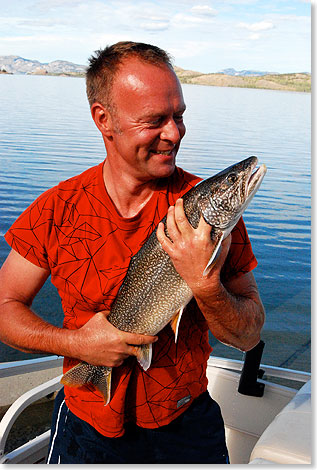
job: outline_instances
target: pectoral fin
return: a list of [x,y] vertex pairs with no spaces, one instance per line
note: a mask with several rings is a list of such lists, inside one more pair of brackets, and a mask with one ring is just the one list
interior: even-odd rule
[[207,276],[210,271],[217,260],[221,252],[221,244],[223,240],[224,237],[224,233],[221,232],[219,236],[217,237],[215,246],[210,259],[203,273],[204,276]]
[[138,361],[141,366],[145,371],[150,367],[152,358],[152,344],[143,344],[145,345],[137,346],[135,347],[136,355]]
[[72,387],[80,387],[86,384],[90,383],[96,387],[99,390],[103,397],[106,406],[109,402],[111,397],[111,374],[112,370],[110,367],[94,366],[84,362],[81,362],[65,373],[62,378],[61,381],[62,384]]
[[179,326],[183,311],[184,311],[184,307],[181,307],[180,309],[172,319],[170,323],[172,329],[175,335],[175,343],[177,342]]

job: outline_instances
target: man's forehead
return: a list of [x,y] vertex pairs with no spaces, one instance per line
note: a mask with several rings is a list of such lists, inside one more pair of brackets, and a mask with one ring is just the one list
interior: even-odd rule
[[139,113],[143,108],[143,113],[152,114],[154,108],[158,113],[160,108],[163,110],[172,103],[176,108],[180,108],[184,107],[184,100],[180,84],[176,75],[166,64],[162,66],[144,62],[137,59],[127,60],[122,64],[113,84],[112,91],[114,101],[117,105],[126,109],[137,107]]
[[127,74],[125,78],[126,80],[126,85],[133,90],[134,89],[138,89],[142,86],[144,86],[144,83],[142,79],[134,73],[129,73],[131,74]]
[[169,77],[173,80],[177,79],[176,75],[172,69],[166,64],[162,63],[156,64],[144,61],[140,59],[133,57],[124,60],[114,78],[114,86],[122,84],[128,88],[135,89],[146,86],[152,86],[164,77]]

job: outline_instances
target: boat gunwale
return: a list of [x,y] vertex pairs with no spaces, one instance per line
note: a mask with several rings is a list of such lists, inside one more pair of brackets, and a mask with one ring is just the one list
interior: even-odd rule
[[[46,442],[43,438],[45,433],[38,436],[34,439],[6,454],[4,452],[6,441],[12,426],[19,415],[28,406],[47,394],[61,387],[59,380],[61,376],[58,376],[26,392],[21,396],[12,404],[3,417],[0,423],[0,464],[5,463],[14,463],[13,459],[22,455],[25,449],[26,455],[29,455],[32,445],[37,446],[39,442]],[[0,377],[7,378],[17,375],[44,370],[57,367],[62,365],[63,358],[59,356],[51,356],[22,361],[16,361],[4,363],[0,363]],[[294,381],[306,383],[312,378],[309,372],[298,371],[291,369],[286,369],[276,366],[269,366],[261,363],[260,367],[264,369],[267,376],[287,379]],[[233,373],[237,375],[237,380],[243,367],[244,361],[224,358],[214,356],[210,356],[207,365],[207,370],[212,368],[222,370],[225,374]],[[265,379],[260,381],[271,387],[276,388],[281,390],[297,392],[297,389],[283,386],[275,383],[271,383]]]

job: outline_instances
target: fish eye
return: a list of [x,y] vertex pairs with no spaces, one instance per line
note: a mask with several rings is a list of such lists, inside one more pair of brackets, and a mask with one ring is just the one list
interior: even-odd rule
[[237,178],[236,174],[232,173],[233,174],[229,174],[227,178],[227,181],[232,184],[236,182],[237,180]]

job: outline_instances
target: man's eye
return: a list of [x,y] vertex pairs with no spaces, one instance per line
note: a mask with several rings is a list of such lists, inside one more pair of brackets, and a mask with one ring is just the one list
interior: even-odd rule
[[183,120],[183,115],[178,115],[174,116],[175,123],[176,122],[182,122]]
[[157,126],[161,124],[162,120],[162,118],[158,118],[158,119],[153,120],[148,123],[152,126]]

